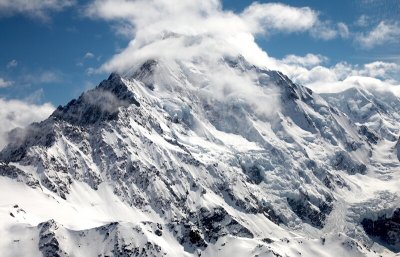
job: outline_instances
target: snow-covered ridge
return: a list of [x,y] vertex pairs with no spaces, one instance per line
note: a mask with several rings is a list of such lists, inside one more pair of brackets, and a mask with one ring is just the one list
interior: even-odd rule
[[[251,65],[243,57],[220,59],[214,72],[210,75],[206,60],[176,61],[151,60],[123,75],[113,74],[98,86],[58,109],[45,121],[33,124],[25,130],[16,130],[11,133],[12,141],[0,154],[1,221],[1,230],[10,235],[9,239],[2,240],[0,246],[7,257],[23,252],[16,245],[32,248],[33,255],[58,256],[96,256],[100,255],[131,256],[196,256],[201,253],[207,256],[232,255],[232,251],[242,256],[277,256],[284,255],[295,256],[299,252],[306,256],[332,256],[341,251],[345,256],[366,256],[389,255],[399,246],[368,236],[363,227],[363,220],[377,221],[382,215],[391,218],[400,204],[398,195],[400,165],[395,147],[398,139],[397,118],[398,98],[392,96],[388,107],[370,92],[362,92],[352,103],[349,99],[354,93],[321,96],[304,87],[293,83],[284,74]],[[344,106],[337,99],[347,99],[348,105]],[[31,239],[21,236],[28,230]],[[12,191],[16,197],[4,197]],[[379,245],[387,243],[390,250]]]

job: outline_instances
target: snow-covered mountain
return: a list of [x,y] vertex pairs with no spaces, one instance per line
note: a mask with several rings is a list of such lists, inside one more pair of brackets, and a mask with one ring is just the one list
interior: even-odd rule
[[400,251],[400,165],[399,120],[400,100],[396,95],[355,88],[339,93],[319,95],[300,85],[295,84],[282,73],[251,65],[242,57],[226,57],[219,60],[217,69],[211,75],[207,62],[199,58],[193,61],[153,59],[144,62],[121,75],[114,73],[97,87],[82,94],[79,98],[56,110],[47,120],[10,132],[10,144],[0,152],[0,250],[3,256],[297,256],[393,256]]

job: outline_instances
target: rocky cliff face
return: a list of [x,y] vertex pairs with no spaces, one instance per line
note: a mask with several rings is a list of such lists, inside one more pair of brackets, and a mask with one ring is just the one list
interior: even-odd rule
[[391,249],[396,252],[400,252],[400,209],[396,209],[393,214],[388,217],[384,216],[380,216],[378,219],[374,220],[366,218],[362,221],[363,227],[367,234],[373,237],[383,244]]
[[[251,65],[241,57],[221,59],[224,68],[236,76],[248,78],[253,89],[252,93],[226,86],[222,90],[213,88],[214,79],[202,71],[202,63],[176,62],[172,64],[157,60],[146,61],[134,71],[123,75],[113,74],[96,88],[82,94],[79,98],[56,110],[47,120],[12,132],[12,141],[0,154],[1,185],[17,185],[19,195],[32,195],[32,203],[41,203],[46,210],[40,210],[28,201],[19,198],[3,200],[11,205],[5,228],[18,227],[19,231],[30,230],[37,248],[36,254],[47,256],[161,256],[165,255],[178,256],[229,254],[230,249],[235,249],[243,255],[258,254],[269,256],[289,255],[292,248],[311,256],[310,248],[319,248],[330,257],[329,247],[336,246],[348,256],[369,256],[369,232],[352,210],[359,206],[366,213],[374,213],[396,205],[398,201],[387,202],[377,209],[376,204],[366,204],[371,199],[379,199],[378,188],[370,188],[375,183],[387,183],[386,194],[396,195],[398,190],[396,177],[400,164],[393,156],[394,136],[399,130],[388,125],[383,132],[368,120],[377,119],[382,122],[395,119],[391,109],[386,112],[384,117],[378,116],[385,107],[379,104],[359,119],[353,119],[334,99],[333,95],[321,96],[304,87],[294,84],[283,74]],[[13,204],[24,205],[29,209],[18,213],[12,208]],[[360,229],[360,235],[350,235],[354,228]],[[383,253],[387,250],[376,245],[376,251]],[[30,245],[25,239],[19,239],[20,244]],[[317,242],[310,237],[325,239]]]
[[397,151],[397,155],[399,162],[400,160],[400,137],[399,140],[398,140],[396,145]]

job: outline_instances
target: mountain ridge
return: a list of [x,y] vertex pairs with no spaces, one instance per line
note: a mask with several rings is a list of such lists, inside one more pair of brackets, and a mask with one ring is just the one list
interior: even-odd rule
[[[20,189],[25,193],[40,190],[63,206],[77,206],[96,214],[96,204],[90,204],[90,197],[80,198],[79,194],[90,195],[103,205],[102,197],[116,201],[117,208],[135,213],[136,220],[110,213],[101,207],[101,213],[108,213],[100,222],[85,218],[92,223],[112,227],[116,221],[123,231],[131,231],[119,221],[134,223],[148,221],[163,227],[162,236],[155,228],[140,244],[124,232],[99,248],[90,246],[91,255],[135,256],[172,254],[189,256],[216,251],[217,243],[233,246],[234,242],[250,242],[253,253],[260,243],[259,254],[267,256],[291,255],[288,245],[310,257],[313,251],[302,248],[294,232],[312,248],[326,250],[325,256],[333,256],[326,245],[326,240],[355,256],[374,256],[367,245],[374,242],[362,228],[363,219],[376,219],[379,211],[394,212],[399,203],[395,198],[399,164],[395,151],[396,142],[393,136],[399,131],[390,126],[387,134],[378,133],[376,125],[354,119],[328,95],[318,95],[309,89],[294,83],[282,73],[260,68],[250,64],[242,57],[223,59],[221,71],[230,73],[233,78],[243,78],[242,84],[250,83],[251,94],[224,81],[222,88],[214,86],[215,77],[207,74],[202,61],[173,63],[151,60],[143,63],[137,70],[122,76],[114,73],[97,87],[83,94],[63,107],[59,107],[47,120],[32,125],[25,130],[15,130],[11,134],[15,139],[0,152],[2,184],[6,183],[9,179],[27,184],[30,188]],[[91,246],[97,236],[86,236],[84,240],[78,232],[60,232],[64,222],[70,231],[81,231],[52,209],[61,221],[39,224],[33,221],[27,222],[38,229],[39,250],[46,256],[68,256],[78,252],[77,243],[81,239]],[[338,235],[322,229],[331,226],[331,215],[338,215],[343,226]],[[364,190],[362,186],[371,187],[371,183],[386,184],[387,190]],[[31,206],[28,216],[42,216],[41,222],[48,222],[42,213]],[[373,249],[390,257],[390,251],[374,243]],[[75,243],[62,242],[63,233],[78,235],[71,237]],[[362,216],[352,210],[360,207],[366,214]],[[95,225],[85,235],[102,229]],[[381,118],[395,123],[394,115]],[[382,199],[379,193],[385,192],[389,197]],[[19,222],[9,222],[15,226],[22,226]],[[175,246],[170,249],[166,244]]]

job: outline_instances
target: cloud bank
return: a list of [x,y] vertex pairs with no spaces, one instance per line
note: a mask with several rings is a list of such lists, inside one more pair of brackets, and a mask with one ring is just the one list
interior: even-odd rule
[[[307,66],[303,63],[288,63],[284,60],[276,60],[276,65],[281,71],[285,73],[295,82],[306,86],[319,93],[334,93],[342,91],[352,87],[359,87],[381,91],[389,91],[400,97],[400,85],[399,81],[400,77],[400,65],[396,63],[383,62],[379,61],[369,63],[362,65],[353,65],[346,62],[341,62],[329,67],[323,66],[316,62],[315,65],[311,65]],[[310,59],[305,57],[291,57],[294,59]]]

